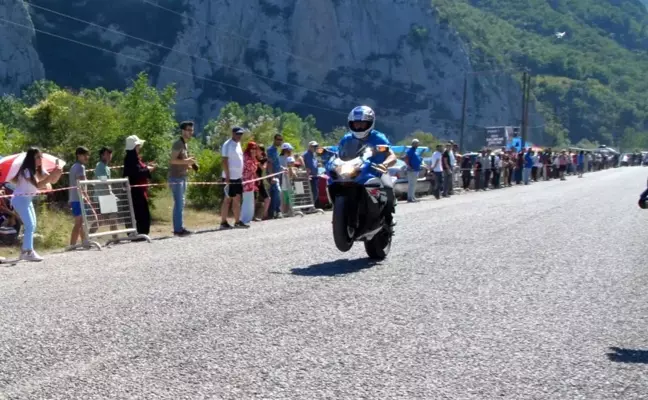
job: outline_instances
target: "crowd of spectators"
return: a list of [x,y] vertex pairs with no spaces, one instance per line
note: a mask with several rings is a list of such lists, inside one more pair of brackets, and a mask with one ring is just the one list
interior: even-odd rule
[[[270,146],[250,141],[243,150],[241,141],[246,130],[240,127],[233,127],[230,138],[221,145],[223,198],[220,208],[220,229],[249,228],[252,222],[292,216],[294,196],[291,181],[301,172],[309,181],[313,200],[317,203],[319,175],[318,142],[309,142],[307,152],[298,154],[290,143],[285,143],[282,134],[275,135]],[[531,183],[538,180],[565,179],[569,174],[581,177],[587,172],[603,169],[613,165],[605,154],[582,151],[526,149],[519,151],[505,148],[495,151],[485,148],[481,152],[460,154],[457,145],[451,141],[445,145],[438,145],[430,158],[423,158],[418,151],[419,141],[415,139],[403,157],[409,183],[408,202],[416,202],[416,183],[423,169],[433,182],[433,195],[438,199],[452,196],[458,186],[467,191],[480,191]],[[37,149],[30,149],[17,175],[12,199],[0,198],[0,234],[10,230],[17,235],[22,226],[24,233],[21,258],[33,261],[43,260],[33,249],[33,238],[36,227],[36,217],[32,202],[33,194],[57,182],[62,173],[59,168],[48,174],[40,168],[41,152]],[[125,153],[122,177],[127,178],[131,186],[131,199],[137,234],[149,235],[151,227],[151,217],[148,190],[152,172],[158,167],[156,163],[142,161],[141,150],[146,143],[135,135],[125,138]],[[196,159],[189,154],[188,143],[194,135],[194,122],[185,121],[179,124],[180,134],[171,147],[168,174],[168,182],[174,204],[172,214],[174,235],[183,237],[193,233],[184,226],[185,200],[190,169],[199,170]],[[84,237],[83,211],[91,217],[90,233],[97,229],[98,223],[107,216],[98,216],[90,204],[88,193],[76,190],[77,182],[87,179],[86,168],[90,158],[90,150],[80,146],[75,153],[76,159],[69,171],[69,207],[74,221],[69,243],[72,248]],[[94,178],[101,180],[114,178],[111,168],[113,150],[105,147],[99,150],[100,159],[94,170]]]

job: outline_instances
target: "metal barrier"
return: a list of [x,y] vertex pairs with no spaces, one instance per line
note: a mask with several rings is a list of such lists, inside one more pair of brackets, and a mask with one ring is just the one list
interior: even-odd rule
[[284,175],[283,179],[288,179],[290,183],[291,191],[289,194],[290,203],[288,208],[293,215],[289,216],[297,215],[304,216],[304,212],[311,213],[324,213],[324,211],[315,207],[315,200],[312,192],[310,178],[307,171],[297,170],[295,176],[291,177],[287,174]]
[[92,239],[109,236],[110,240],[105,243],[106,246],[123,241],[142,240],[151,241],[147,235],[137,234],[136,224],[131,194],[131,190],[128,179],[113,179],[111,180],[93,180],[79,181],[77,187],[79,198],[84,200],[82,205],[83,231],[83,239],[81,244],[67,248],[73,250],[79,248],[90,248],[94,247],[101,250],[102,246]]

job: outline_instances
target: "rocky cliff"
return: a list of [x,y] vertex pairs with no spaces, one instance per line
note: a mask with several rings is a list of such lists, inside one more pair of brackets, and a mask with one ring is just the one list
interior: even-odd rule
[[[227,101],[271,103],[296,112],[315,115],[322,130],[343,124],[349,109],[364,102],[376,108],[381,125],[400,137],[416,129],[431,131],[445,137],[456,137],[460,127],[463,77],[473,72],[468,54],[458,35],[445,25],[440,24],[429,1],[395,0],[384,2],[368,0],[193,0],[157,2],[145,0],[130,0],[63,2],[52,0],[35,0],[28,6],[35,28],[61,37],[38,33],[34,44],[32,30],[0,23],[1,38],[2,92],[16,92],[23,85],[43,75],[43,64],[46,77],[68,87],[95,86],[121,88],[140,70],[148,70],[159,86],[175,82],[179,95],[178,110],[181,117],[204,121],[216,116],[220,107]],[[468,128],[491,125],[519,124],[521,111],[521,88],[508,74],[479,75],[470,79]],[[30,18],[20,0],[1,0],[0,17],[19,20],[31,27]]]
[[0,93],[19,93],[21,88],[35,80],[41,79],[45,76],[43,66],[35,49],[34,44],[35,33],[31,18],[24,3],[13,0],[0,0]]

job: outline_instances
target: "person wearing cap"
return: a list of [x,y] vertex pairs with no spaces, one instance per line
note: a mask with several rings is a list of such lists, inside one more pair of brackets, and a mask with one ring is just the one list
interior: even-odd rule
[[171,151],[170,164],[168,174],[168,182],[173,196],[174,204],[172,215],[173,217],[173,234],[177,236],[186,236],[192,233],[184,227],[183,220],[183,214],[185,203],[185,195],[187,188],[187,178],[189,168],[196,168],[196,163],[195,158],[189,157],[187,143],[194,136],[194,123],[191,121],[182,121],[179,126],[181,133],[180,137],[173,143]]
[[[283,143],[281,147],[281,151],[279,157],[280,166],[286,173],[281,176],[280,184],[279,185],[281,192],[287,189],[290,190],[291,188],[291,175],[287,172],[288,166],[288,160],[291,159],[294,168],[295,158],[293,157],[293,153],[294,147],[289,143]],[[281,210],[282,214],[289,213],[292,211],[289,205],[285,200],[287,195],[285,193],[281,195]]]
[[[279,154],[280,153],[283,141],[283,136],[280,134],[276,134],[273,139],[273,144],[269,146],[266,153],[268,158],[267,167],[267,174],[271,175],[282,172],[282,167]],[[271,200],[269,208],[268,218],[282,218],[283,216],[281,212],[281,188],[282,174],[273,177],[270,182],[270,196]]]
[[[133,135],[126,138],[126,154],[123,166],[123,177],[128,179],[131,186],[138,185],[147,185],[151,178],[151,174],[156,168],[156,163],[145,164],[142,160],[140,154],[141,148],[146,142]],[[151,219],[148,201],[148,190],[146,186],[131,187],[131,197],[136,224],[136,229],[138,234],[148,235],[150,232]]]
[[419,146],[419,139],[412,139],[411,147],[407,150],[405,158],[405,162],[408,168],[407,174],[408,182],[408,202],[419,202],[415,195],[416,193],[416,188],[419,174],[421,170],[422,161],[422,157],[418,154],[417,150]]
[[221,148],[222,164],[223,169],[222,176],[225,184],[224,189],[224,196],[221,207],[221,229],[228,229],[232,228],[227,219],[231,207],[234,216],[234,228],[249,228],[249,225],[240,220],[241,210],[241,198],[243,194],[243,187],[242,180],[244,161],[244,157],[240,141],[245,131],[242,127],[234,127],[232,130],[232,137],[225,142]]
[[292,216],[293,196],[293,190],[291,184],[292,179],[296,176],[295,173],[295,158],[290,155],[285,156],[285,163],[286,177],[282,181],[282,187],[281,187],[283,195],[282,199],[284,207],[284,213],[288,215],[288,216]]
[[319,144],[315,141],[310,141],[309,144],[308,149],[303,155],[304,165],[307,171],[310,178],[310,182],[311,190],[312,195],[314,204],[317,204],[319,192],[318,194],[318,165],[317,154],[316,152],[319,146]]

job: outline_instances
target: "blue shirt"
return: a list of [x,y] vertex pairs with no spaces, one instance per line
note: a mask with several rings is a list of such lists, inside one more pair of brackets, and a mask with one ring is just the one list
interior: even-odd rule
[[[391,146],[391,144],[387,138],[384,134],[376,130],[372,130],[367,138],[363,139],[364,141],[373,146],[384,145]],[[377,152],[373,154],[369,161],[376,164],[381,164],[385,161],[389,154],[389,152]],[[338,147],[340,149],[344,146],[347,141],[352,140],[357,140],[350,131],[349,133],[345,134],[341,140]]]
[[305,169],[306,167],[311,177],[316,177],[318,173],[318,162],[314,152],[308,151],[306,151],[303,155]]
[[533,158],[530,153],[526,152],[524,157],[525,163],[525,168],[533,168],[534,164]]
[[281,171],[282,170],[281,165],[279,158],[279,152],[277,148],[273,145],[272,144],[269,148],[268,146],[267,152],[266,152],[269,162],[272,167],[272,173],[277,173]]
[[408,158],[409,162],[409,165],[412,170],[418,172],[421,170],[422,159],[417,153],[417,152],[415,148],[411,147],[412,148],[408,149],[406,154]]
[[584,154],[578,154],[577,159],[578,166],[579,165],[584,165]]

